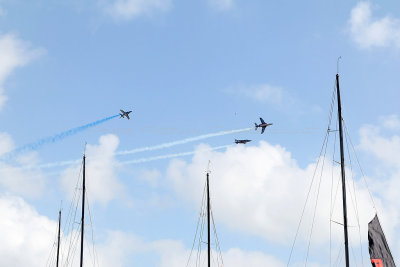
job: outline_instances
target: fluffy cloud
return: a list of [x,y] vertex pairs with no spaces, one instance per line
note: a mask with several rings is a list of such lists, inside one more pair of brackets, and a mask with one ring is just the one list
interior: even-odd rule
[[[285,266],[283,263],[274,257],[258,251],[244,251],[237,248],[233,248],[221,253],[222,258],[225,266],[235,267],[246,266],[246,265],[254,267],[271,266],[278,267]],[[161,255],[160,264],[156,266],[164,267],[177,266],[182,266],[186,265],[190,252],[189,250],[185,249],[181,242],[170,240],[163,240],[151,243],[150,248]],[[202,251],[201,260],[206,260],[206,251]],[[211,251],[213,255],[212,260],[216,260],[215,251]],[[195,266],[194,262],[189,262],[189,266]],[[196,257],[193,254],[192,257]]]
[[381,118],[381,125],[367,125],[363,126],[360,130],[360,148],[365,151],[372,154],[374,156],[387,166],[393,167],[400,170],[400,158],[398,154],[400,150],[400,136],[396,134],[389,137],[383,136],[382,129],[396,130],[400,124],[400,120],[395,116],[390,116]]
[[18,197],[6,196],[0,196],[0,212],[1,216],[0,223],[0,235],[2,238],[0,245],[0,266],[7,266],[22,267],[25,266],[45,266],[57,228],[56,222],[52,221],[45,217],[40,215],[22,199]]
[[390,130],[399,130],[400,128],[400,121],[397,115],[389,115],[391,116],[386,116],[382,118],[382,123],[384,127]]
[[[107,231],[105,240],[96,245],[99,266],[104,267],[117,267],[130,266],[133,262],[140,263],[144,266],[156,266],[160,267],[185,266],[188,262],[190,253],[190,249],[186,248],[181,241],[168,239],[163,240],[147,241],[134,234],[120,231]],[[263,253],[259,251],[244,251],[237,248],[233,248],[221,253],[225,266],[238,267],[243,266],[247,263],[254,267],[269,266],[274,266],[279,267],[285,265],[274,257]],[[206,250],[201,250],[201,257],[203,261],[206,257]],[[75,257],[73,264],[78,265],[78,257]],[[190,261],[188,266],[195,266],[193,261]],[[216,252],[212,250],[213,260]],[[90,264],[90,260],[86,258],[85,262]],[[197,257],[192,254],[192,259]]]
[[[305,168],[301,168],[292,157],[290,153],[279,145],[273,146],[265,142],[261,142],[256,146],[238,146],[228,149],[224,152],[209,151],[206,146],[199,146],[195,155],[190,163],[180,160],[171,161],[167,175],[176,192],[188,203],[194,208],[198,208],[204,183],[208,160],[212,163],[210,181],[212,204],[216,221],[225,225],[232,229],[264,238],[269,241],[290,247],[293,240],[309,187],[316,166],[315,162],[310,164]],[[333,192],[334,206],[332,219],[338,223],[342,223],[341,193],[339,181],[340,177],[340,169],[338,165],[332,165],[332,159],[325,158],[324,172],[320,170],[324,158],[321,158],[300,229],[298,240],[302,245],[307,241],[310,233],[318,189],[320,187],[318,206],[316,210],[312,244],[318,244],[320,253],[322,247],[329,248],[329,215],[331,203],[331,189],[333,181]],[[374,213],[367,191],[361,182],[356,182],[354,186],[356,191],[363,242],[366,242],[367,223],[372,219]],[[350,231],[353,245],[357,247],[359,243],[357,223],[355,215],[356,208],[353,185],[348,178],[348,207]],[[333,241],[340,245],[343,237],[343,231],[340,225],[333,223],[332,230]],[[301,245],[296,247],[303,251],[307,246]],[[353,173],[347,168],[347,176],[351,177]],[[393,228],[389,227],[386,232],[393,233]],[[393,219],[385,213],[383,217]],[[377,205],[381,207],[380,201],[376,200]],[[332,182],[332,173],[335,178]]]
[[[0,199],[0,233],[2,240],[0,247],[0,265],[17,267],[30,266],[46,266],[46,262],[49,258],[52,246],[56,236],[58,226],[57,222],[41,215],[21,198],[2,195]],[[191,250],[185,248],[182,242],[174,240],[167,240],[145,241],[141,238],[133,234],[119,231],[107,231],[104,240],[96,243],[97,264],[102,267],[119,267],[131,265],[131,261],[143,256],[142,261],[146,262],[148,266],[168,267],[173,266],[185,266]],[[255,267],[268,265],[277,266],[284,266],[277,259],[257,251],[244,251],[237,249],[230,249],[223,253],[223,257],[227,266],[238,267],[248,263]],[[76,234],[72,232],[62,237],[61,249],[64,256],[68,254],[69,240],[70,236]],[[85,262],[88,266],[92,264],[93,256],[90,251],[93,245],[89,241],[86,252]],[[71,264],[78,264],[79,258],[76,254]],[[67,258],[62,258],[60,263],[65,263]],[[75,253],[79,252],[79,245],[76,241],[78,248]]]
[[400,47],[400,21],[399,19],[388,16],[378,19],[372,18],[371,5],[369,2],[360,2],[352,9],[349,21],[349,30],[354,41],[362,48],[381,47],[393,46]]
[[9,152],[11,152],[14,148],[14,144],[12,138],[9,134],[5,133],[0,133],[0,156],[2,156]]
[[[37,153],[28,153],[17,157],[16,160],[19,166],[15,166],[5,161],[0,161],[0,185],[4,190],[27,197],[39,197],[45,189],[46,180],[43,174],[40,170],[26,168],[35,165],[38,161]],[[0,156],[4,155],[14,149],[14,144],[10,135],[6,133],[0,133]]]
[[[0,245],[0,266],[11,266],[15,267],[36,266],[49,266],[47,260],[51,258],[54,260],[54,255],[49,255],[56,252],[51,249],[54,243],[59,223],[41,215],[21,198],[12,196],[4,195],[0,197],[0,234],[2,238]],[[98,256],[98,265],[104,267],[118,267],[127,266],[126,261],[130,253],[140,253],[143,245],[150,246],[133,235],[120,232],[115,232],[111,231],[106,233],[106,237],[104,241],[96,244],[96,249]],[[61,250],[62,256],[60,260],[61,263],[66,263],[67,258],[65,257],[68,253],[70,237],[77,236],[75,231],[68,234],[62,237]],[[93,256],[93,252],[89,251],[94,247],[91,243],[86,241],[88,245],[86,248],[85,266],[92,266]],[[75,253],[79,255],[79,238],[75,238],[73,244],[77,246]],[[69,261],[73,258],[72,264],[78,265],[79,258],[76,254],[75,257],[70,257]]]
[[103,8],[106,13],[112,17],[117,20],[128,20],[144,15],[151,15],[156,12],[165,12],[170,9],[172,4],[170,0],[113,0],[111,1],[107,1],[102,3]]
[[[398,230],[400,226],[398,203],[400,202],[400,196],[398,193],[398,188],[400,188],[400,159],[399,155],[400,147],[400,135],[395,131],[394,133],[390,131],[398,129],[391,126],[400,124],[400,122],[395,115],[381,118],[381,122],[375,125],[365,125],[360,130],[360,141],[359,148],[363,151],[373,156],[374,167],[373,168],[375,172],[374,177],[379,177],[379,179],[373,178],[369,178],[369,182],[375,195],[379,196],[382,200],[385,206],[385,209],[390,211],[394,215],[389,218],[385,218],[381,219],[385,227],[386,236],[390,243],[399,238],[392,229],[394,228]],[[379,208],[378,210],[381,214],[383,209]],[[389,234],[386,226],[390,227]],[[388,121],[390,122],[388,126]]]
[[217,10],[227,10],[232,8],[234,4],[234,1],[232,0],[208,0],[210,6]]
[[[116,175],[116,162],[114,155],[119,143],[118,137],[112,134],[101,136],[99,140],[99,145],[87,145],[86,154],[86,178],[87,190],[90,201],[104,204],[123,195],[123,188]],[[61,183],[64,190],[72,197],[78,177],[80,166],[75,167],[70,167],[63,172],[61,179]]]
[[45,52],[43,49],[32,48],[32,46],[28,43],[11,34],[0,34],[0,59],[1,57],[0,66],[0,110],[3,106],[7,98],[4,94],[4,83],[8,76],[17,68],[25,65]]

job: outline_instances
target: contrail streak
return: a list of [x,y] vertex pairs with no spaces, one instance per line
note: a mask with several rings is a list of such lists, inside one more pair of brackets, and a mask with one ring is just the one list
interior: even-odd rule
[[[198,151],[194,150],[196,151],[192,151],[177,153],[163,155],[136,159],[125,161],[118,163],[119,166],[134,164],[144,163],[159,160],[174,158],[182,157],[192,155],[193,155]],[[61,166],[68,165],[77,164],[81,162],[82,161],[80,158],[79,160],[75,160],[52,163],[40,165],[35,167],[31,167],[23,168],[21,169],[41,169]],[[219,150],[235,146],[236,145],[229,144],[231,145],[228,145],[213,147],[203,150],[206,152]],[[45,176],[57,175],[60,173],[58,172],[53,172],[49,173],[44,173]],[[6,168],[2,169],[0,169],[0,172],[5,171],[6,171]]]
[[[127,165],[132,164],[143,163],[158,160],[173,158],[186,156],[190,155],[194,155],[197,151],[188,151],[190,152],[185,152],[169,154],[151,157],[142,158],[125,161],[118,163],[118,165]],[[44,169],[56,167],[68,166],[79,163],[83,160],[79,159],[76,159],[78,160],[73,160],[58,162],[43,164],[35,166],[22,168],[23,169]],[[234,146],[235,145],[223,145],[225,146],[210,147],[212,148],[205,150],[207,151],[211,151],[218,150]]]
[[28,151],[36,150],[43,146],[44,145],[51,143],[56,143],[54,142],[60,141],[67,137],[74,135],[87,129],[98,125],[114,118],[118,117],[120,115],[115,115],[93,122],[89,123],[85,125],[74,128],[54,135],[52,136],[41,139],[33,143],[27,144],[14,150],[5,155],[9,157],[21,152]]
[[[207,134],[197,136],[183,139],[158,145],[148,147],[144,147],[130,150],[120,151],[115,152],[115,155],[128,155],[137,153],[141,152],[158,150],[188,143],[197,141],[214,137],[220,136],[252,130],[252,128],[245,128],[233,130],[223,131]],[[80,162],[80,158],[75,160],[73,160],[58,162],[50,163],[38,165],[34,167],[26,167],[29,169],[35,169],[33,168],[41,169],[66,166],[71,165],[75,163]]]
[[184,139],[171,142],[153,146],[148,147],[144,147],[130,150],[119,151],[114,154],[119,155],[126,155],[133,154],[141,152],[157,150],[167,148],[192,142],[210,138],[220,136],[236,133],[248,131],[252,129],[253,128],[245,128],[241,129],[225,131],[222,131],[214,133],[206,134],[194,137]]
[[[170,154],[163,155],[151,157],[135,159],[121,162],[118,164],[122,165],[135,164],[139,163],[143,163],[157,160],[173,158],[186,156],[191,155],[193,155],[197,152],[195,151],[188,151],[190,152],[185,152]],[[213,151],[222,149],[234,146],[235,145],[225,145],[223,146],[211,147],[210,149],[204,150],[207,151]]]

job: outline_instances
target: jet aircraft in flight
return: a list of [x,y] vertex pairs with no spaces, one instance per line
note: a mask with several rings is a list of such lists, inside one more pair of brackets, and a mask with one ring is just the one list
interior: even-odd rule
[[243,140],[239,140],[235,139],[235,143],[238,144],[245,144],[252,141],[253,140],[246,140],[248,139]]
[[120,116],[120,118],[124,118],[125,117],[129,120],[130,119],[129,114],[130,113],[133,111],[128,111],[126,112],[121,109],[120,108],[121,113],[119,114]]
[[256,125],[258,124],[256,122],[255,125],[255,129],[256,131],[258,127],[261,127],[262,129],[261,134],[263,134],[265,130],[265,128],[271,125],[273,125],[273,123],[265,123],[265,121],[260,117],[261,124]]

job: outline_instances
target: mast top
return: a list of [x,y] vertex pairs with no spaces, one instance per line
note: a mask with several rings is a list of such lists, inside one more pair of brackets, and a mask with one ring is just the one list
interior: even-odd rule
[[339,56],[337,60],[337,77],[339,74],[339,62],[341,58],[341,56]]
[[209,174],[211,173],[210,166],[211,162],[209,159],[208,164],[208,165],[206,173]]
[[86,155],[86,150],[87,142],[85,141],[84,149],[83,156],[85,159]]

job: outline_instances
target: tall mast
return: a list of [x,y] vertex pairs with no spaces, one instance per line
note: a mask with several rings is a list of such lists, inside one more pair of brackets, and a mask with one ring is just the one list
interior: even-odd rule
[[345,173],[344,157],[343,140],[342,118],[341,111],[341,100],[340,96],[339,79],[339,74],[337,74],[336,77],[337,96],[338,108],[339,131],[340,137],[340,143],[341,165],[342,186],[343,204],[343,208],[344,228],[345,250],[346,267],[349,267],[349,260],[348,239],[347,218],[346,192]]
[[59,212],[59,218],[58,233],[57,251],[56,267],[60,266],[59,265],[59,257],[60,241],[60,236],[61,220],[61,209]]
[[210,267],[210,204],[209,187],[209,174],[207,171],[207,212],[208,230],[208,267]]
[[80,267],[84,266],[83,265],[83,250],[84,244],[83,246],[84,236],[84,219],[85,201],[85,190],[86,192],[85,183],[85,161],[86,157],[84,153],[83,158],[83,178],[82,197],[82,207],[81,228],[81,246],[80,263]]

